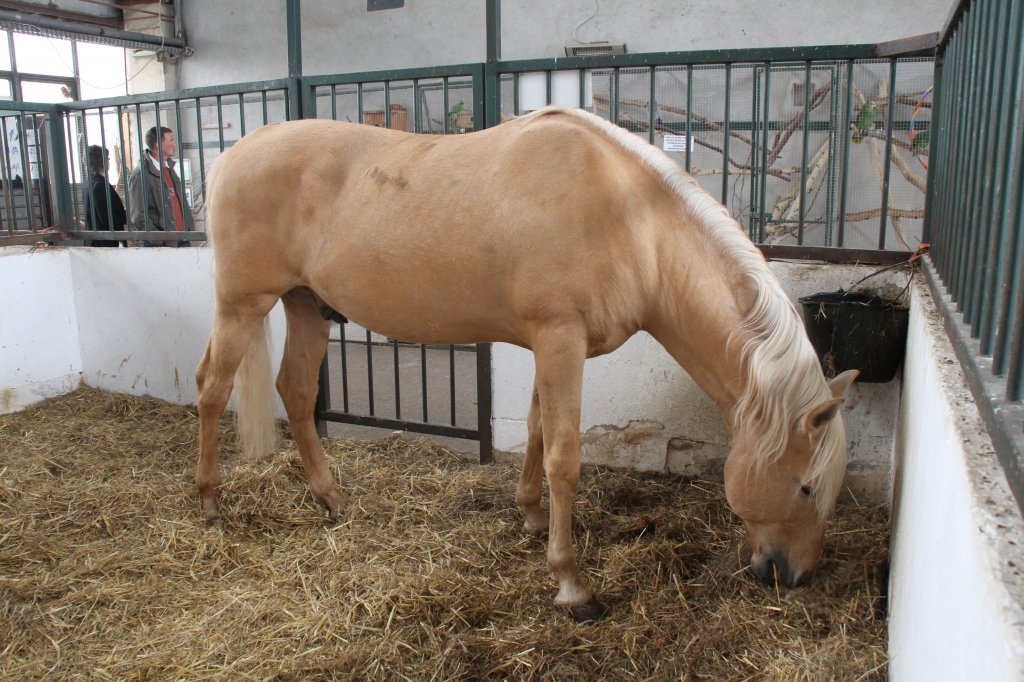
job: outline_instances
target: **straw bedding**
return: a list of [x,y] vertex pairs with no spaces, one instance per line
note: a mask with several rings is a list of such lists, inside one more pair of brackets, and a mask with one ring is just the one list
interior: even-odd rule
[[197,421],[194,408],[82,389],[44,405],[0,418],[0,678],[7,679],[537,679],[565,680],[676,679],[872,680],[885,678],[886,512],[844,503],[831,526],[822,563],[810,587],[779,591],[761,586],[743,566],[742,532],[718,484],[594,468],[585,468],[574,515],[583,571],[613,613],[601,623],[578,625],[552,605],[556,585],[545,567],[543,541],[523,536],[513,497],[518,468],[510,464],[479,466],[424,440],[392,438],[377,442],[324,441],[332,469],[352,500],[342,520],[332,523],[309,495],[294,444],[287,439],[275,457],[258,463],[241,462],[225,437],[221,524],[205,525],[193,485]]

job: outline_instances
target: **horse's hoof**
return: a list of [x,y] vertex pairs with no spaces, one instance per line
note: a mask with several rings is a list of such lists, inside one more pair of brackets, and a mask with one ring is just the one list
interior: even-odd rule
[[534,538],[542,538],[547,534],[548,530],[547,525],[541,526],[533,526],[527,523],[524,523],[523,528],[523,532],[527,535]]
[[203,507],[204,517],[207,525],[211,525],[220,520],[220,513],[216,501],[209,499],[203,499]]
[[610,613],[610,609],[595,598],[591,598],[591,600],[583,604],[575,605],[569,607],[570,614],[577,623],[583,623],[600,621],[607,617]]
[[328,510],[330,520],[333,521],[337,520],[341,512],[347,505],[347,496],[339,490],[335,489],[323,497],[322,502]]

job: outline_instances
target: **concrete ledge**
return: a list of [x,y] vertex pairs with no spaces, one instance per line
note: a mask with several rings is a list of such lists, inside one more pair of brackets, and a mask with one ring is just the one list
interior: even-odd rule
[[914,285],[904,378],[903,398],[894,469],[893,525],[889,623],[890,677],[895,680],[1024,680],[1024,524],[927,285],[919,279]]

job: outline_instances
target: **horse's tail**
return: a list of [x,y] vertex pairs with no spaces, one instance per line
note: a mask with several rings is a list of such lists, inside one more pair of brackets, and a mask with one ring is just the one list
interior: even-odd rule
[[236,375],[235,390],[237,429],[242,455],[249,460],[255,460],[275,451],[278,439],[269,348],[269,321],[265,316],[263,322],[254,330]]

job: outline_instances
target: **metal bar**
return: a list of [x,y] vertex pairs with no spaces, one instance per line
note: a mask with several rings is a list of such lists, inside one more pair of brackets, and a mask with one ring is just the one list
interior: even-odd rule
[[449,77],[444,77],[442,81],[442,105],[444,113],[442,130],[443,134],[449,134],[454,123],[451,119],[450,89],[450,81]]
[[[17,117],[17,127],[20,143],[19,148],[23,171],[22,182],[22,188],[26,203],[27,219],[27,225],[29,230],[36,231],[36,225],[34,204],[32,196],[32,180],[33,180],[28,152],[28,141],[25,132],[26,128],[24,122],[25,114]],[[34,121],[34,114],[27,114],[33,117]]]
[[[174,99],[191,100],[219,95],[232,95],[243,93],[278,91],[285,92],[293,82],[286,78],[235,84],[164,91],[158,93],[163,101],[169,101]],[[154,93],[139,94],[79,101],[64,102],[59,105],[61,109],[75,111],[95,108],[99,106],[107,107],[154,103]],[[3,101],[0,110],[38,110],[39,104]]]
[[996,40],[989,54],[997,63],[993,69],[993,80],[990,85],[994,105],[990,111],[986,133],[986,157],[994,161],[988,168],[986,179],[986,191],[981,221],[986,233],[986,246],[979,253],[979,258],[984,262],[976,276],[981,280],[975,302],[975,315],[972,320],[972,333],[979,338],[982,354],[992,355],[995,331],[995,312],[1001,294],[998,285],[1003,269],[1002,249],[1007,248],[1006,223],[993,209],[1001,204],[1005,189],[1005,167],[1009,161],[1005,151],[1014,149],[1016,140],[1006,140],[997,145],[997,137],[1011,130],[1010,116],[1011,104],[1003,97],[1012,87],[1012,79],[1006,65],[1017,61],[1013,46],[1007,45],[1010,28],[1013,24],[1012,9],[1006,0],[999,0],[999,17],[996,22]]
[[240,124],[240,129],[239,138],[244,137],[246,133],[246,120],[245,111],[244,94],[238,94],[238,104]]
[[[880,58],[879,46],[875,44],[854,44],[850,45],[836,45],[689,51],[673,51],[654,53],[633,53],[629,54],[500,61],[495,65],[499,73],[542,71],[546,69],[615,68],[692,64],[696,65],[707,64],[747,63],[767,61],[778,62],[793,62]],[[934,56],[934,47],[917,47],[906,52],[896,52],[884,56],[889,57]]]
[[188,47],[181,38],[160,36],[116,29],[111,27],[75,22],[69,22],[45,17],[35,13],[25,13],[0,9],[0,22],[7,24],[15,24],[28,25],[47,30],[55,31],[61,34],[74,33],[103,39],[108,44],[115,44],[128,49],[140,49],[181,55]]
[[391,430],[401,430],[437,436],[471,440],[476,440],[479,436],[479,430],[442,425],[414,422],[394,419],[360,415],[330,410],[320,415],[321,419],[325,421]]
[[[1014,328],[1020,327],[1024,319],[1018,308],[1024,289],[1021,284],[1024,256],[1024,210],[1021,205],[1021,199],[1024,195],[1024,162],[1021,157],[1021,151],[1024,145],[1024,113],[1017,104],[1024,94],[1024,40],[1020,37],[1024,31],[1024,13],[1018,3],[1012,3],[1017,14],[1016,21],[1009,22],[1013,29],[1013,57],[1010,63],[1016,66],[1007,70],[1012,77],[1007,105],[1012,108],[1012,125],[1007,128],[1009,136],[1005,149],[1007,160],[1003,182],[1005,187],[1001,204],[999,230],[1003,236],[999,241],[1008,243],[1007,247],[999,246],[1003,257],[998,263],[1002,271],[996,279],[997,283],[1007,285],[999,305],[998,325],[992,350],[993,358],[993,371],[998,375],[1008,374]],[[1017,401],[1021,397],[1018,392],[1013,399]]]
[[889,216],[889,200],[892,158],[892,152],[894,132],[893,127],[896,105],[897,62],[896,58],[890,58],[890,69],[887,112],[886,135],[886,140],[884,152],[881,207],[878,245],[879,249],[885,249],[887,225]]
[[488,63],[494,63],[501,59],[501,17],[500,0],[486,0],[485,12],[486,32],[486,59]]
[[[69,210],[69,195],[71,188],[69,169],[66,156],[63,152],[67,147],[67,143],[61,123],[61,116],[55,107],[46,116],[50,149],[53,153],[47,155],[46,159],[48,166],[54,208],[56,209],[55,224],[65,230],[71,223],[71,214]],[[42,165],[45,150],[39,148],[37,155]]]
[[806,260],[830,263],[865,264],[878,264],[885,265],[904,262],[910,258],[911,252],[903,251],[860,249],[770,244],[756,244],[766,259]]
[[731,63],[725,64],[725,84],[723,139],[722,190],[722,204],[728,206],[729,163],[730,131],[732,67]]
[[420,344],[421,364],[421,390],[423,423],[429,422],[428,409],[428,384],[427,355],[427,348],[426,344]]
[[692,130],[692,104],[693,82],[693,64],[687,64],[686,124],[686,144],[685,167],[687,172],[692,172],[692,155],[691,150],[693,149]]
[[978,165],[975,153],[976,145],[971,143],[976,132],[978,115],[981,105],[978,89],[980,77],[980,47],[982,26],[976,12],[971,12],[966,19],[965,29],[969,32],[970,40],[966,55],[968,62],[964,82],[964,94],[967,99],[963,106],[965,110],[961,150],[955,158],[962,167],[963,173],[958,173],[963,190],[958,198],[958,210],[953,218],[960,227],[960,235],[955,248],[955,260],[947,283],[954,301],[958,304],[958,309],[962,310],[965,303],[965,289],[968,275],[969,251],[974,234],[970,220],[971,194]]
[[9,139],[7,125],[9,117],[5,116],[0,119],[3,138],[0,142],[3,147],[3,158],[0,162],[0,173],[2,173],[3,187],[5,205],[9,222],[7,229],[8,235],[13,235],[17,230],[17,225],[11,186],[12,184],[9,172],[12,172],[9,167],[10,153],[8,142]]
[[842,122],[840,128],[843,137],[842,150],[842,156],[843,164],[839,192],[839,213],[838,236],[838,246],[842,247],[845,243],[845,219],[847,203],[847,191],[849,176],[849,153],[852,98],[854,60],[846,60],[846,76],[845,97]]
[[290,78],[300,77],[302,73],[302,38],[301,15],[301,0],[286,0],[286,21],[288,64],[288,73]]
[[401,419],[401,398],[400,375],[400,362],[398,341],[392,338],[394,369],[394,380],[395,402],[395,413],[396,419]]
[[[119,181],[124,188],[124,201],[126,209],[126,215],[130,216],[131,214],[127,189],[128,167],[128,154],[131,153],[131,146],[127,142],[124,127],[124,122],[125,114],[121,106],[116,107],[117,114],[119,142],[121,151]],[[125,227],[125,232],[131,231],[130,218],[128,223]]]
[[[104,184],[106,204],[108,220],[108,226],[113,227],[111,224],[113,216],[111,191],[112,191],[108,176],[109,172],[109,166],[105,166],[104,173]],[[101,145],[104,155],[108,154],[107,149],[105,133],[105,126],[103,120],[103,110],[100,108],[99,113],[101,140]],[[94,226],[97,224],[94,221]]]
[[346,323],[342,322],[339,326],[340,334],[340,349],[342,364],[342,380],[343,402],[343,411],[350,412],[349,388],[348,384],[347,337]]
[[[480,68],[480,63],[464,63],[435,67],[422,67],[402,69],[393,69],[312,76],[303,76],[303,82],[312,86],[328,85],[332,84],[341,85],[356,85],[362,83],[378,83],[417,79],[427,80],[441,78],[446,76],[455,77],[473,77]],[[554,66],[554,60],[540,60],[547,65],[533,70],[538,71],[554,68],[563,68],[560,61]],[[259,85],[259,83],[251,83],[247,85]],[[254,90],[258,88],[250,87],[247,89]],[[202,94],[218,94],[214,92]]]
[[[205,161],[204,149],[201,143],[198,150],[199,156],[199,165],[201,174],[203,179],[202,186],[203,197],[205,203],[206,194],[205,171],[206,166]],[[195,101],[196,125],[197,134],[200,140],[202,136],[201,110],[200,102],[197,98]],[[264,111],[267,104],[264,99]]]
[[[1024,324],[1020,324],[1024,319],[1024,296],[1021,292],[1024,288],[1024,269],[1020,268],[1021,252],[1019,248],[1016,252],[1016,266],[1015,277],[1010,284],[1015,294],[1016,305],[1014,311],[1014,318],[1018,323],[1010,326],[1013,330],[1008,364],[1006,398],[1008,400],[1018,402],[1024,399]],[[1024,240],[1018,237],[1018,247]],[[1023,429],[1018,431],[1018,435],[1024,433]]]
[[[656,113],[658,108],[656,94],[656,67],[650,66],[648,71],[649,75],[649,129],[648,140],[651,145],[655,144],[657,119]],[[583,72],[580,70],[579,75],[580,91],[579,106],[583,108],[584,98],[583,92],[584,86],[584,81]]]
[[368,383],[369,412],[372,417],[375,411],[374,398],[374,386],[373,365],[372,350],[373,346],[372,342],[371,331],[365,330],[366,338],[367,365]]
[[995,40],[997,19],[994,11],[986,11],[983,42],[978,56],[981,63],[981,70],[979,84],[980,100],[984,105],[977,108],[976,126],[972,129],[974,133],[975,162],[971,164],[974,174],[970,197],[969,226],[973,233],[968,245],[967,268],[964,280],[964,295],[962,302],[965,318],[972,329],[972,336],[976,335],[974,320],[976,319],[981,277],[979,271],[982,257],[987,251],[987,240],[991,230],[984,220],[985,187],[992,164],[987,162],[989,157],[985,153],[990,129],[987,123],[987,112],[991,111],[991,96],[993,65],[990,49]]
[[[964,54],[965,40],[959,39],[949,46],[951,54],[948,84],[943,86],[945,101],[950,104],[945,109],[946,115],[945,119],[944,144],[937,145],[943,152],[944,163],[938,169],[942,176],[941,188],[948,187],[954,175],[959,169],[962,137],[965,133],[963,122],[964,113],[966,58]],[[961,197],[961,192],[942,191],[940,208],[935,212],[936,220],[941,222],[945,236],[939,244],[935,254],[936,262],[948,286],[951,282],[955,258],[958,254],[954,247],[962,231],[962,225],[953,219]]]
[[140,178],[139,182],[142,193],[142,206],[143,223],[146,231],[153,230],[150,222],[149,213],[146,207],[148,206],[148,183],[143,181],[145,177],[140,174],[146,172],[144,164],[149,163],[148,149],[145,144],[145,140],[142,129],[141,112],[141,105],[135,104],[135,122],[138,142],[141,150],[141,154],[139,162]]
[[612,100],[610,103],[610,117],[612,123],[619,125],[619,114],[620,88],[620,69],[617,68],[612,70]]
[[477,435],[480,443],[479,448],[480,462],[484,464],[493,461],[492,405],[491,361],[491,344],[477,344],[476,354],[477,398]]
[[[827,170],[825,182],[826,186],[826,200],[824,246],[833,246],[835,242],[835,227],[836,187],[838,172],[838,155],[836,151],[838,144],[838,135],[840,131],[846,136],[848,128],[837,128],[833,125],[827,133]],[[839,74],[839,68],[837,64],[830,64],[825,66],[829,72],[829,89],[828,93],[829,107],[828,121],[834,124],[839,118],[838,108],[840,98],[836,96],[841,82]]]
[[420,101],[421,91],[420,85],[418,79],[413,79],[413,109],[412,113],[413,117],[413,132],[419,133],[423,132],[421,129],[422,106]]
[[803,109],[800,182],[798,213],[798,229],[797,244],[801,246],[804,242],[804,235],[806,215],[806,201],[807,193],[806,189],[808,157],[810,110],[811,64],[808,60],[804,65],[804,102]]
[[769,140],[769,127],[771,115],[770,100],[771,62],[764,62],[765,76],[764,92],[763,97],[764,101],[763,122],[764,130],[761,154],[761,174],[759,179],[761,207],[758,228],[758,242],[763,242],[766,237],[767,203],[768,152]]
[[[61,111],[61,117],[64,124],[63,126],[64,138],[66,142],[64,155],[69,171],[69,183],[73,184],[75,171],[81,171],[81,162],[76,169],[74,165],[74,156],[73,152],[77,145],[72,142],[76,139],[71,133],[71,112]],[[80,210],[79,203],[82,194],[81,187],[79,192],[72,192],[72,208],[74,216],[81,218],[85,210]],[[61,226],[65,229],[69,226]],[[7,191],[5,185],[5,195]]]
[[[217,124],[219,151],[223,153],[224,149],[223,124],[222,96],[218,95],[216,98]],[[200,138],[202,134],[200,130],[199,134]]]
[[759,146],[763,146],[760,135],[761,125],[760,117],[761,107],[760,93],[761,81],[759,73],[760,65],[753,65],[751,69],[751,81],[752,85],[751,102],[751,115],[752,119],[750,153],[751,176],[750,189],[750,212],[747,232],[750,239],[756,243],[758,239],[758,229],[759,219],[757,214],[763,215],[764,211],[763,201],[758,200],[759,177],[764,175],[763,166],[758,167],[762,156],[758,153]]
[[451,424],[453,427],[456,423],[456,388],[455,355],[455,350],[454,346],[449,346],[449,361],[450,405]]

